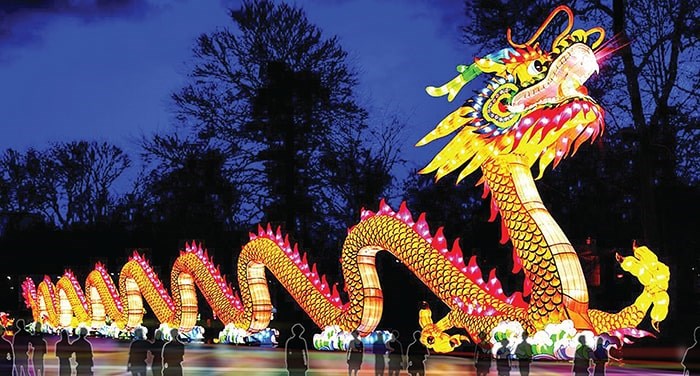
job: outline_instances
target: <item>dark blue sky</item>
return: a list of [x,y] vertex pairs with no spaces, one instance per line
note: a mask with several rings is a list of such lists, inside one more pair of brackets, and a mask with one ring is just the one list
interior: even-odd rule
[[[197,35],[222,27],[232,27],[226,9],[239,6],[237,1],[166,0],[88,0],[63,2],[51,0],[31,2],[37,6],[28,9],[24,0],[4,0],[0,5],[0,149],[45,148],[49,142],[81,139],[108,140],[122,147],[137,159],[136,141],[140,135],[169,129],[173,123],[169,94],[183,85],[191,58],[191,49]],[[306,10],[309,19],[323,30],[326,36],[337,35],[351,57],[351,63],[358,71],[361,84],[357,89],[359,100],[379,120],[396,112],[406,125],[403,152],[411,167],[425,164],[435,149],[414,149],[413,144],[446,114],[455,108],[456,104],[429,97],[424,91],[424,86],[442,83],[452,78],[457,64],[471,61],[474,55],[461,42],[460,27],[463,23],[463,0],[353,0],[341,1],[308,0],[295,2]]]

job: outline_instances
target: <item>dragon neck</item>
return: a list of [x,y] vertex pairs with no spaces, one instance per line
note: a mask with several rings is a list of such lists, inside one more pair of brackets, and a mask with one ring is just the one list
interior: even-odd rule
[[523,157],[515,155],[505,155],[490,160],[481,165],[485,181],[492,194],[492,199],[502,218],[504,230],[514,246],[514,262],[521,264],[525,275],[525,294],[531,291],[530,306],[528,310],[529,319],[539,330],[547,324],[567,319],[573,320],[576,327],[580,329],[588,329],[593,328],[587,315],[588,307],[588,296],[586,283],[581,266],[576,253],[569,240],[544,206],[536,187],[528,164]]

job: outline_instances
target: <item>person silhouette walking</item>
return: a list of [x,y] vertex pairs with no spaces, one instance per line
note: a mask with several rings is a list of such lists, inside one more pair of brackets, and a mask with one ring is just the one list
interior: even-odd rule
[[146,361],[149,349],[151,344],[144,339],[143,331],[141,327],[134,330],[134,339],[130,346],[127,367],[127,372],[130,371],[133,376],[146,376],[146,372],[147,366]]
[[18,319],[15,324],[16,330],[13,337],[13,341],[15,356],[16,372],[17,376],[29,376],[29,369],[28,354],[31,338],[25,327],[25,323],[23,319]]
[[700,375],[700,346],[698,343],[700,340],[700,325],[694,329],[694,344],[687,349],[682,359],[681,363],[684,368],[684,375],[692,376],[696,375]]
[[386,363],[385,356],[387,352],[386,344],[384,340],[383,333],[378,331],[376,334],[376,338],[374,342],[372,347],[372,351],[375,356],[375,376],[383,376],[385,368]]
[[35,326],[34,334],[30,338],[30,343],[33,349],[32,354],[32,363],[34,370],[34,376],[45,376],[44,357],[47,352],[47,343],[41,330],[41,323],[37,322],[36,321]]
[[162,376],[163,362],[162,356],[163,348],[166,342],[163,339],[163,334],[161,330],[156,330],[154,336],[154,341],[150,344],[149,349],[152,355],[152,359],[151,368],[153,376]]
[[163,376],[183,376],[182,362],[184,361],[184,354],[185,350],[184,345],[179,339],[179,329],[173,328],[170,333],[172,339],[164,345],[162,354],[163,366]]
[[0,376],[12,376],[14,373],[14,351],[11,343],[4,338],[5,327],[0,325]]
[[306,341],[302,336],[305,330],[305,329],[301,324],[297,323],[291,327],[292,336],[285,343],[286,365],[289,376],[304,376],[309,368],[308,349]]
[[425,366],[425,361],[429,355],[427,349],[420,341],[421,332],[416,330],[413,334],[414,341],[407,347],[408,368],[407,369],[408,373],[413,376],[424,376],[426,371]]
[[481,331],[478,335],[479,340],[475,347],[474,354],[474,363],[476,371],[476,376],[485,376],[489,373],[492,363],[492,350],[493,346],[488,339],[487,332]]
[[391,332],[391,339],[385,343],[388,351],[388,355],[389,359],[388,364],[388,375],[391,376],[399,376],[399,375],[404,363],[403,354],[403,348],[402,343],[398,341],[399,333],[396,329]]
[[70,358],[72,357],[73,351],[71,344],[69,341],[69,336],[67,330],[63,329],[60,334],[61,338],[55,345],[55,354],[59,361],[59,365],[58,376],[71,376],[71,372]]
[[73,352],[75,352],[76,368],[76,376],[92,376],[93,372],[92,367],[94,366],[92,345],[86,338],[89,329],[83,327],[78,330],[79,337],[71,344]]
[[527,341],[528,335],[528,331],[523,331],[522,336],[522,341],[516,346],[515,354],[518,359],[520,374],[522,376],[529,376],[530,372],[530,367],[532,360],[532,346]]
[[499,376],[506,376],[510,375],[511,365],[510,360],[510,356],[511,352],[508,346],[509,342],[507,338],[503,338],[500,343],[501,347],[497,350],[496,355],[496,361],[497,371]]
[[605,376],[606,373],[605,368],[607,363],[609,359],[608,352],[604,345],[604,341],[603,338],[598,338],[596,347],[593,353],[593,358],[595,366],[594,371],[594,376]]
[[573,365],[573,372],[575,376],[589,376],[589,368],[592,356],[592,352],[586,343],[586,338],[582,335],[578,337],[579,344],[576,350]]
[[353,330],[351,333],[353,339],[349,342],[346,356],[346,360],[348,365],[348,375],[350,376],[358,374],[363,360],[364,346],[362,342],[359,338],[359,331]]

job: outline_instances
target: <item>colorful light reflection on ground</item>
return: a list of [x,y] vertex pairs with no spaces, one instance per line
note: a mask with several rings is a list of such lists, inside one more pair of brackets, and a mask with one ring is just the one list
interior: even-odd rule
[[[283,349],[261,348],[225,345],[187,344],[184,367],[185,375],[216,375],[277,376],[286,375]],[[129,342],[122,342],[109,339],[90,338],[95,356],[95,376],[125,375]],[[613,362],[608,369],[607,375],[677,375],[682,372],[678,363],[642,361],[631,361],[623,364]],[[427,375],[474,375],[474,370],[469,353],[461,356],[450,356],[434,355],[427,360]],[[333,352],[311,351],[309,356],[311,368],[307,376],[320,376],[347,375],[347,370],[344,352]],[[531,371],[531,375],[571,375],[571,365],[566,362],[534,362]],[[57,375],[57,359],[52,356],[54,345],[59,337],[46,337],[49,347],[45,363],[48,375]],[[360,375],[374,375],[374,355],[365,354]],[[511,374],[518,375],[515,366]],[[496,373],[495,363],[491,373]]]

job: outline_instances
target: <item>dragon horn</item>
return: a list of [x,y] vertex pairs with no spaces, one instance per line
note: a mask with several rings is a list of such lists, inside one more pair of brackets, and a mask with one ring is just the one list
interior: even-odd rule
[[562,5],[554,9],[540,26],[533,36],[526,42],[522,44],[515,43],[512,39],[512,32],[510,28],[508,28],[506,34],[508,43],[512,46],[518,48],[524,48],[527,46],[531,46],[534,41],[538,38],[556,15],[560,12],[566,12],[568,19],[567,26],[564,31],[559,34],[554,40],[552,46],[556,46],[561,39],[570,32],[573,26],[573,14],[571,10],[568,6]]

